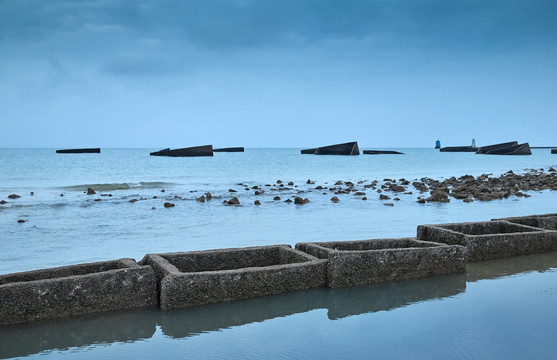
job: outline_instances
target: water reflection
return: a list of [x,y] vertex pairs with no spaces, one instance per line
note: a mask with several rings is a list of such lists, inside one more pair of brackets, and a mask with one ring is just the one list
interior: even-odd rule
[[102,344],[120,342],[131,342],[151,338],[155,332],[158,310],[140,310],[138,311],[112,312],[100,315],[86,315],[70,318],[55,320],[46,320],[31,324],[13,325],[0,327],[0,358],[20,357],[53,350],[64,350],[75,347],[84,347],[94,344]]
[[156,326],[160,326],[163,334],[172,338],[186,338],[206,333],[306,312],[318,309],[327,309],[328,318],[332,320],[369,313],[391,310],[421,302],[457,296],[465,291],[467,282],[490,279],[535,271],[541,272],[557,268],[557,252],[509,258],[469,264],[466,274],[439,277],[395,283],[340,289],[321,288],[280,295],[222,304],[216,304],[186,309],[180,309],[164,312],[152,309],[83,316],[58,320],[43,321],[38,323],[0,327],[0,358],[22,357],[42,352],[55,351],[64,351],[70,348],[84,348],[97,344],[136,342],[151,338],[155,334]]

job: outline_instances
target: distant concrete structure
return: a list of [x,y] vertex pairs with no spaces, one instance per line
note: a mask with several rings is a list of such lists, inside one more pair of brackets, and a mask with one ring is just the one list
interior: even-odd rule
[[213,150],[212,145],[204,145],[202,146],[198,146],[185,148],[173,149],[168,148],[154,152],[149,153],[152,156],[158,156],[181,157],[185,157],[208,156],[213,156]]
[[477,152],[478,150],[478,148],[477,147],[469,146],[454,146],[452,147],[445,147],[440,149],[440,152]]
[[557,154],[557,149],[551,149],[551,154]]
[[71,154],[92,153],[99,153],[101,152],[100,148],[82,148],[78,149],[64,149],[56,150],[56,153],[67,154]]
[[552,214],[534,215],[516,217],[510,217],[506,218],[492,219],[492,221],[497,221],[504,220],[510,222],[548,230],[557,230],[557,213]]
[[134,260],[125,258],[117,260],[91,263],[10,274],[0,276],[0,324],[7,324],[51,318],[63,317],[73,315],[156,306],[157,300],[155,273],[151,267],[138,265]]
[[288,245],[269,246],[160,254],[147,254],[140,263],[151,265],[156,273],[159,292],[161,310],[244,299],[324,286],[326,282],[326,262],[292,248]]
[[221,148],[213,149],[214,152],[244,152],[244,147],[229,147],[225,148]]
[[463,246],[420,241],[415,238],[403,238],[399,239],[385,239],[312,243],[298,243],[295,248],[319,258],[328,260],[327,270],[328,286],[332,288],[345,287],[422,278],[440,275],[465,272],[465,257],[466,251]]
[[497,151],[498,150],[507,148],[518,145],[518,141],[514,141],[510,142],[502,143],[492,145],[484,146],[480,147],[477,151],[476,154],[486,154],[493,151]]
[[392,154],[404,154],[404,153],[392,150],[363,150],[363,154],[371,155],[375,155]]
[[524,144],[520,144],[503,148],[495,149],[484,153],[487,155],[532,155],[530,147],[528,143],[522,143]]
[[503,221],[490,221],[486,222],[476,222],[430,225],[419,225],[417,229],[417,238],[426,241],[440,242],[452,245],[459,245],[467,247],[467,262],[473,262],[518,255],[522,255],[557,250],[557,232]]
[[358,155],[360,154],[357,142],[349,142],[347,143],[337,144],[314,148],[301,150],[301,154],[327,155]]

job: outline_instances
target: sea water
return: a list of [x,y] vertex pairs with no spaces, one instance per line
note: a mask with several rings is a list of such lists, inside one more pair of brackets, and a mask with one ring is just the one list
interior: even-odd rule
[[[418,224],[488,220],[492,218],[556,212],[557,191],[530,192],[531,197],[467,203],[456,200],[442,204],[417,204],[418,191],[401,195],[387,207],[376,192],[362,187],[374,180],[435,178],[440,180],[453,176],[489,174],[496,176],[511,170],[516,173],[557,167],[557,158],[546,149],[534,150],[532,156],[492,156],[469,153],[441,153],[432,149],[402,149],[403,155],[317,156],[300,154],[299,149],[248,149],[243,153],[215,153],[215,157],[189,158],[149,157],[149,152],[157,149],[102,149],[101,154],[56,154],[54,149],[0,149],[0,198],[9,202],[0,206],[0,274],[124,257],[140,259],[147,253],[294,243],[309,241],[350,240],[414,236]],[[467,277],[456,276],[342,290],[318,289],[280,296],[166,313],[155,310],[87,317],[0,329],[0,358],[38,354],[55,357],[86,358],[112,357],[119,358],[164,357],[231,358],[508,358],[520,353],[522,358],[550,358],[557,349],[552,340],[556,334],[554,306],[557,285],[555,253],[507,259],[502,263],[469,266]],[[351,181],[366,192],[366,200],[352,194],[340,194],[338,203],[331,202],[332,193],[315,187],[329,187],[337,181]],[[296,195],[311,200],[303,206],[283,201]],[[222,202],[236,196],[242,206],[225,206]],[[195,200],[208,191],[214,198],[203,203]],[[7,334],[18,334],[20,341],[8,340]],[[96,195],[85,194],[88,187],[95,189]],[[256,196],[254,185],[266,192]],[[176,206],[165,209],[164,202],[172,202]],[[280,190],[279,180],[291,190]],[[22,196],[16,200],[7,199],[10,194]]]

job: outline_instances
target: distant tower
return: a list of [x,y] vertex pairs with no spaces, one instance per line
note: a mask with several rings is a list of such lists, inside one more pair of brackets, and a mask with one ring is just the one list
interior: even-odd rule
[[474,137],[472,140],[471,147],[475,148],[476,147],[476,143]]
[[438,138],[435,144],[435,149],[439,149],[441,148],[441,144],[439,139]]

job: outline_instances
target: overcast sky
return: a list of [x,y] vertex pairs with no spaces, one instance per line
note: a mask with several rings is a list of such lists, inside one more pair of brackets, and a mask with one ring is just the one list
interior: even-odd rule
[[444,145],[468,145],[473,137],[479,145],[512,140],[538,145],[557,145],[557,0],[225,0],[0,0],[0,147],[179,147],[199,145],[262,147],[306,147],[356,140],[364,147],[430,147],[439,137]]

